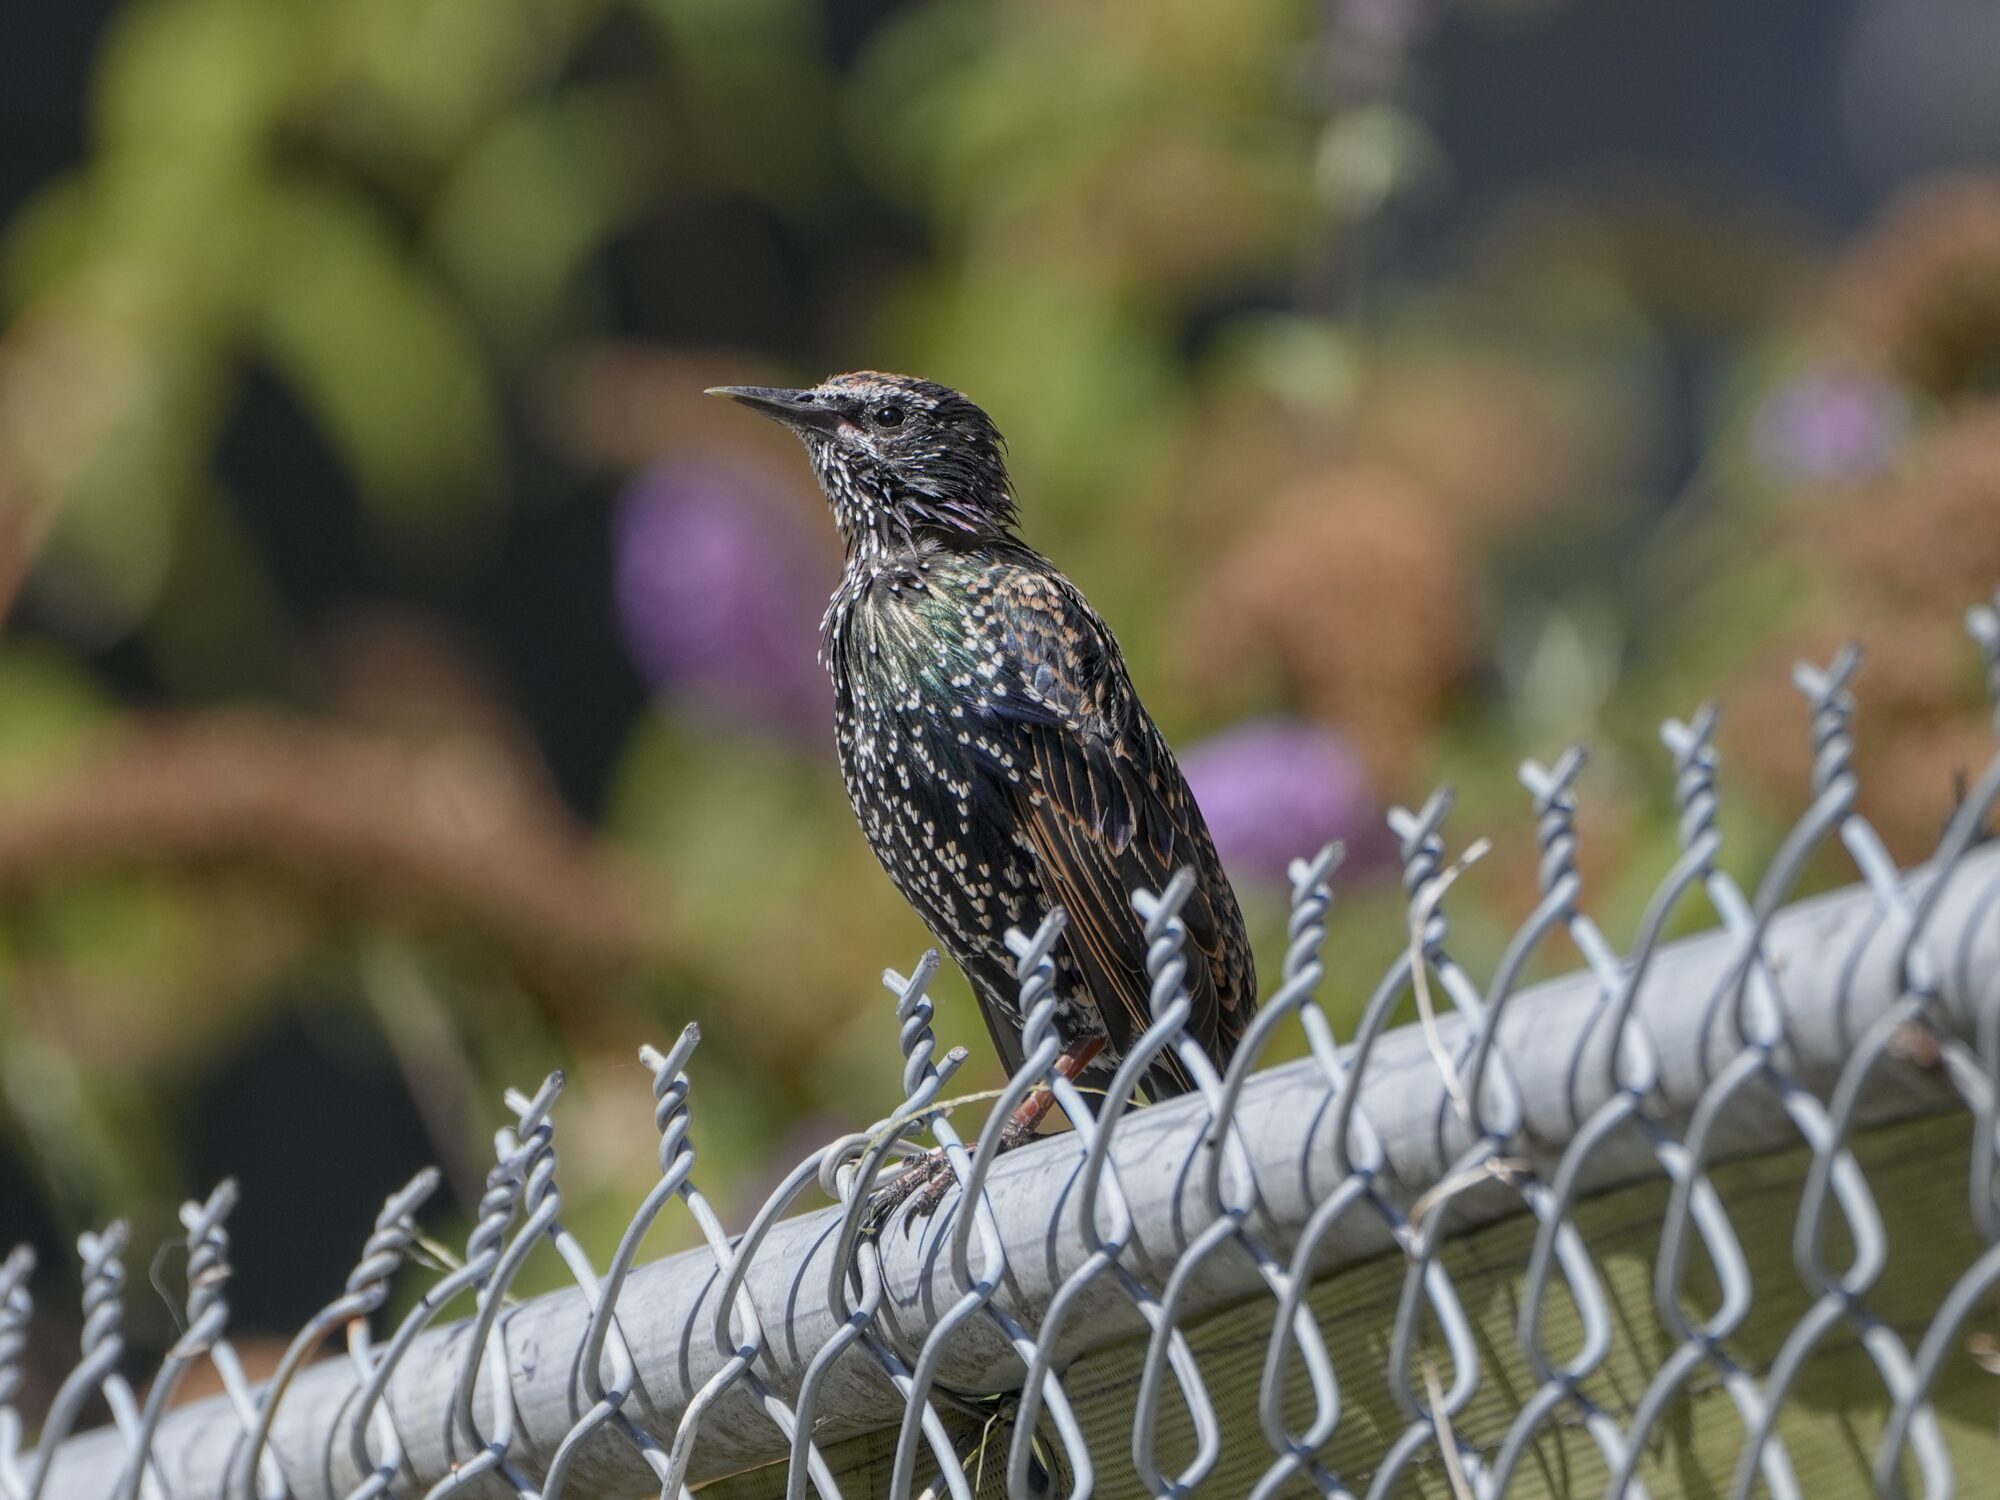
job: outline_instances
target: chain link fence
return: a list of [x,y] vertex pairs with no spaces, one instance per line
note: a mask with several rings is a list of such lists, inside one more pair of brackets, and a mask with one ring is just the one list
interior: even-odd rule
[[[426,1172],[388,1198],[345,1289],[301,1331],[267,1384],[249,1382],[229,1340],[228,1184],[183,1211],[189,1262],[186,1329],[141,1393],[121,1373],[125,1229],[83,1236],[83,1346],[30,1447],[16,1407],[33,1267],[25,1250],[0,1264],[0,1500],[445,1497],[1070,1496],[1803,1496],[2000,1494],[2000,1321],[2000,852],[1980,832],[2000,790],[2000,754],[1965,795],[1928,864],[1900,873],[1855,805],[1850,654],[1796,676],[1811,711],[1812,801],[1752,891],[1720,870],[1712,713],[1666,725],[1683,848],[1624,956],[1578,906],[1572,791],[1582,756],[1522,768],[1539,824],[1541,900],[1483,986],[1451,957],[1446,793],[1395,814],[1411,935],[1344,1043],[1315,999],[1338,849],[1296,863],[1282,979],[1220,1076],[1185,1032],[1180,884],[1132,898],[1149,942],[1155,1019],[1100,1098],[1055,1077],[1051,953],[1063,914],[1012,938],[1027,1019],[1025,1064],[993,1104],[979,1142],[962,1142],[942,1108],[964,1052],[938,1053],[928,991],[938,960],[885,976],[900,1025],[906,1098],[876,1129],[828,1143],[792,1168],[740,1235],[728,1232],[696,1184],[689,1127],[693,1026],[665,1053],[648,1048],[661,1172],[603,1266],[564,1227],[556,1141],[559,1074],[511,1110],[464,1255],[392,1328],[375,1326],[438,1179]],[[962,1191],[915,1232],[867,1232],[868,1196],[924,1131],[948,1152]],[[1016,1103],[1049,1085],[1075,1130],[996,1159],[992,1140]],[[1131,1091],[1152,1057],[1171,1048],[1201,1084],[1195,1095],[1140,1111]],[[531,1252],[559,1254],[576,1287],[516,1304],[508,1292]],[[667,1212],[689,1214],[706,1248],[640,1265],[648,1230]],[[1809,861],[1837,844],[1861,880],[1826,897],[1794,899]],[[1564,934],[1585,962],[1568,978],[1523,985],[1533,955]],[[2000,702],[2000,615],[1981,607],[1968,623]],[[175,1389],[205,1361],[224,1394],[176,1408]],[[1308,1056],[1260,1070],[1273,1038],[1300,1028]],[[1712,930],[1682,942],[1661,935],[1705,904]],[[817,1187],[838,1206],[790,1214]],[[75,1431],[100,1398],[111,1421]],[[1418,1023],[1388,1024],[1413,999]]]

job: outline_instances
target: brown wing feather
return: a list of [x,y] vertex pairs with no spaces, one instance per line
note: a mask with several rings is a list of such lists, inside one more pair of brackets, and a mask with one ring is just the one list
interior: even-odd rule
[[[991,576],[988,606],[1008,622],[989,695],[995,727],[1003,731],[1023,777],[1012,783],[1019,827],[1033,846],[1045,892],[1068,912],[1068,945],[1115,1052],[1122,1054],[1152,1018],[1143,933],[1129,894],[1140,887],[1158,891],[1183,867],[1194,871],[1197,887],[1181,913],[1188,935],[1189,1032],[1218,1065],[1227,1061],[1255,1008],[1254,974],[1239,909],[1191,792],[1163,739],[1141,706],[1110,633],[1078,593],[1060,577],[1001,569]],[[1147,1091],[1158,1095],[1192,1087],[1182,1063],[1169,1052],[1153,1068]]]

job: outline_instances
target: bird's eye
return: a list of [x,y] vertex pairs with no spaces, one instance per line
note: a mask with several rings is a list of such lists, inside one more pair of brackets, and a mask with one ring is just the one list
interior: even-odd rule
[[873,414],[876,425],[883,427],[895,427],[901,424],[904,419],[904,410],[900,405],[887,404],[876,408]]

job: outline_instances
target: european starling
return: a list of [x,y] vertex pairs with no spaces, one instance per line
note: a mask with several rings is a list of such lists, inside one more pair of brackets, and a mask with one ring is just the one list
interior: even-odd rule
[[[1003,936],[1012,925],[1032,929],[1051,906],[1062,905],[1069,921],[1055,952],[1063,1074],[1101,1086],[1151,1018],[1143,931],[1128,902],[1136,887],[1159,891],[1183,867],[1197,880],[1182,915],[1189,937],[1190,1032],[1219,1066],[1229,1058],[1255,1009],[1255,975],[1239,909],[1199,810],[1166,742],[1138,698],[1113,633],[1072,582],[1020,538],[1001,436],[985,412],[957,390],[905,376],[859,371],[804,390],[723,386],[715,390],[787,425],[804,443],[845,544],[845,571],[821,622],[821,657],[836,687],[838,751],[847,792],[877,859],[972,984],[997,1050],[1011,1073],[1023,1063],[1017,984]],[[922,1188],[921,1209],[934,1208],[951,1181],[936,1155],[892,1181],[887,1206]],[[1154,1099],[1194,1086],[1178,1056],[1164,1051],[1142,1082]],[[1052,1101],[1041,1090],[1008,1122],[1004,1146],[1031,1138]]]

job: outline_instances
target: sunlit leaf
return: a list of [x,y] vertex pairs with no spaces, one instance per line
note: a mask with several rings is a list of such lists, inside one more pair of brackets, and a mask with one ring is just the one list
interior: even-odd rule
[[253,0],[144,0],[123,9],[102,53],[96,81],[96,125],[108,150],[142,152],[185,160],[222,154],[246,156],[259,150],[261,130],[281,106],[294,79],[302,28],[297,9]]
[[431,221],[432,242],[486,324],[514,346],[545,331],[581,262],[614,230],[648,201],[660,166],[661,120],[646,97],[628,89],[568,93],[549,103],[533,105],[502,120],[474,145],[446,182]]
[[352,466],[363,494],[391,537],[404,543],[439,542],[474,520],[495,495],[498,458],[494,392],[473,331],[441,282],[398,244],[386,225],[351,196],[294,184],[274,192],[264,212],[259,273],[245,294],[250,337],[295,387]]

